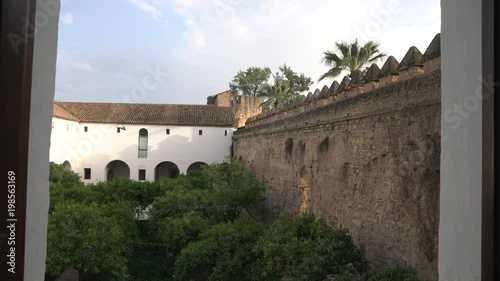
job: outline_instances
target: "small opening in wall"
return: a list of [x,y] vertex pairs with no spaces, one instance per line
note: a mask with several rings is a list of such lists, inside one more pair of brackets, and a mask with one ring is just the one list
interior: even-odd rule
[[226,130],[225,129],[224,135],[227,136],[228,131]]
[[166,134],[169,135],[170,135],[170,129],[166,129]]
[[91,179],[91,169],[89,168],[84,168],[84,179],[89,180],[87,179]]
[[291,155],[293,151],[293,145],[294,147],[293,140],[292,138],[288,138],[285,142],[285,151],[287,155]]
[[67,124],[67,132],[69,129],[69,124]]
[[117,133],[120,133],[121,129],[119,128],[117,128]]
[[326,139],[325,137],[321,143],[320,143],[318,148],[319,148],[320,153],[324,153],[328,151],[329,147],[329,139],[327,136]]
[[199,130],[199,135],[202,135],[203,133],[203,131],[201,130]]
[[86,126],[84,126],[84,132],[88,132],[88,127]]
[[141,179],[143,182],[146,178],[146,170],[144,169],[139,169],[139,173],[138,177],[140,181]]

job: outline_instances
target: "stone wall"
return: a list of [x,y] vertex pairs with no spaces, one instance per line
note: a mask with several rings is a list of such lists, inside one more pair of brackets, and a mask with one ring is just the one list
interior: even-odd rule
[[372,66],[362,78],[359,73],[343,79],[341,84],[336,83],[310,94],[300,102],[285,105],[281,108],[250,118],[243,129],[237,130],[234,135],[234,155],[246,161],[248,168],[258,176],[269,180],[270,190],[267,205],[273,214],[283,211],[290,213],[309,211],[324,217],[331,223],[348,228],[358,244],[365,247],[368,258],[374,267],[397,263],[411,266],[424,278],[437,279],[437,260],[439,213],[440,121],[440,88],[439,33],[423,55],[413,46],[399,64],[393,57],[388,58],[382,69]]
[[248,96],[236,96],[236,99],[232,106],[235,108],[235,117],[237,124],[237,128],[245,126],[246,122],[250,117],[255,116],[263,112],[261,106],[262,100],[260,97]]
[[235,127],[238,128],[245,126],[246,121],[249,117],[256,116],[262,113],[262,106],[261,108],[262,99],[259,97],[251,96],[237,95],[232,93],[229,90],[212,96],[207,97],[207,105],[211,105],[228,107],[232,107],[233,109],[235,121]]

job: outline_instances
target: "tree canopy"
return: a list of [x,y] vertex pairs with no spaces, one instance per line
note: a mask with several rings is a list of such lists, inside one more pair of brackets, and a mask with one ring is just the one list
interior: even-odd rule
[[309,91],[310,86],[313,84],[312,78],[308,77],[303,73],[298,74],[294,71],[288,66],[284,63],[284,64],[279,66],[279,70],[273,76],[275,84],[280,81],[287,84],[290,92],[293,95],[297,95]]
[[271,75],[271,70],[267,67],[250,67],[245,71],[241,71],[241,70],[237,73],[229,84],[230,89],[232,93],[242,95],[253,96],[257,96],[261,93],[262,89],[265,84],[269,79]]
[[383,58],[387,55],[379,50],[380,44],[373,41],[369,41],[361,46],[356,38],[353,43],[341,42],[335,43],[335,50],[328,50],[324,52],[321,61],[325,66],[329,67],[329,70],[320,76],[319,81],[328,78],[334,78],[342,73],[342,71],[349,71],[349,76],[351,76],[355,71],[360,70],[367,64]]
[[309,281],[338,280],[333,278],[341,276],[354,276],[366,272],[368,264],[364,257],[364,251],[357,247],[346,229],[329,226],[324,219],[316,219],[310,212],[300,216],[291,216],[282,214],[263,234],[258,241],[254,250],[257,257],[256,270],[256,280],[300,280]]
[[313,83],[312,78],[308,77],[303,73],[294,72],[291,67],[285,63],[278,67],[278,71],[271,76],[271,70],[267,67],[250,67],[245,71],[240,70],[229,84],[232,92],[236,94],[263,97],[264,103],[262,106],[264,110],[272,109],[278,105],[288,101],[292,101],[299,97],[302,93],[307,92]]
[[[140,182],[122,179],[85,185],[79,181],[79,176],[59,165],[51,165],[51,208],[49,212],[46,281],[54,281],[65,269],[74,268],[79,272],[79,280],[106,281],[112,280],[147,281],[199,280],[220,281],[230,280],[253,281],[303,280],[318,281],[328,280],[345,281],[355,280],[369,268],[362,249],[357,247],[347,230],[329,224],[322,218],[318,219],[307,213],[299,216],[279,215],[277,219],[271,222],[260,221],[257,215],[263,210],[267,183],[248,172],[243,161],[228,158],[227,162],[205,166],[200,172],[154,182]],[[369,280],[398,281],[405,280],[418,281],[410,269],[388,268],[375,275]],[[138,210],[149,212],[150,218],[140,221],[136,214]]]
[[79,271],[80,280],[84,280],[86,274],[99,273],[105,271],[111,273],[115,278],[127,277],[126,261],[125,254],[131,250],[132,246],[121,228],[117,218],[113,216],[95,204],[88,205],[80,203],[64,202],[57,205],[49,217],[48,230],[48,237],[47,270],[49,274],[57,275],[68,267],[73,267]]
[[260,95],[264,100],[261,105],[263,110],[266,111],[270,109],[275,108],[279,105],[293,100],[299,96],[291,91],[287,81],[283,80],[278,80],[273,84],[266,84],[263,91]]

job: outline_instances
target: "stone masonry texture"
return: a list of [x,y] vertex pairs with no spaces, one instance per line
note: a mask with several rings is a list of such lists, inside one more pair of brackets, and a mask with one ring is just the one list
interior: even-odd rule
[[373,90],[307,110],[245,127],[236,131],[234,135],[234,156],[247,162],[247,168],[258,176],[269,181],[267,208],[275,215],[281,212],[296,214],[305,211],[313,212],[317,217],[325,217],[329,223],[348,229],[358,245],[365,248],[367,257],[374,269],[387,265],[402,264],[414,268],[422,278],[438,280],[437,265],[439,210],[440,124],[440,70],[436,69]]

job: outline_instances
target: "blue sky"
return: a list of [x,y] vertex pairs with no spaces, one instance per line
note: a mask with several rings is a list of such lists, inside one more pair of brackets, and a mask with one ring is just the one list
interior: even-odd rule
[[[322,52],[333,47],[336,41],[352,41],[356,36],[362,42],[373,40],[380,42],[381,49],[400,61],[410,46],[416,46],[423,53],[433,37],[440,32],[440,7],[439,0],[410,1],[406,0],[352,0],[348,1],[326,0],[108,0],[63,0],[60,16],[55,100],[67,101],[205,104],[207,96],[226,90],[230,81],[238,71],[253,66],[268,66],[275,72],[280,64],[286,63],[297,72],[302,72],[316,81],[327,68],[320,63]],[[331,84],[333,79],[314,84],[310,91]]]

